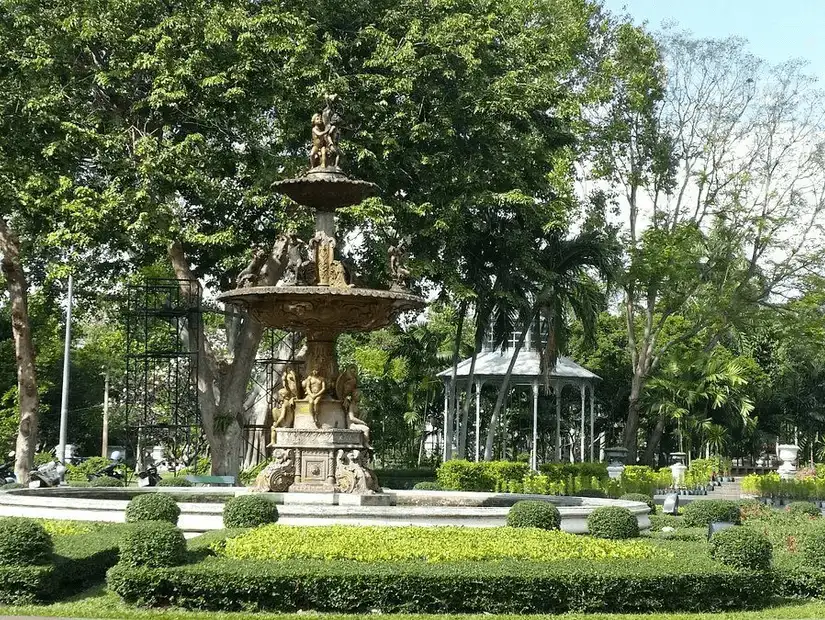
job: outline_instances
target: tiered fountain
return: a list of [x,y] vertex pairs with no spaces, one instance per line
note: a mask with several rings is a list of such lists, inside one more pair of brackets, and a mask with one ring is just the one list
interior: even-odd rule
[[275,182],[274,188],[300,204],[315,209],[315,234],[307,243],[290,235],[286,240],[286,265],[282,278],[275,286],[254,286],[254,281],[243,282],[240,288],[218,295],[222,301],[242,307],[265,326],[304,333],[307,342],[302,374],[296,365],[286,369],[270,440],[273,460],[258,477],[254,486],[258,491],[369,494],[381,491],[370,465],[369,428],[360,417],[357,371],[353,366],[339,372],[335,348],[337,336],[344,332],[377,330],[391,324],[400,312],[424,308],[425,301],[407,290],[408,271],[403,267],[404,244],[390,247],[389,262],[393,284],[390,291],[356,287],[353,271],[336,258],[335,210],[359,203],[377,190],[374,184],[348,177],[339,166],[340,152],[338,141],[341,120],[336,110],[336,96],[328,96],[323,111],[313,116],[310,169],[301,177]]

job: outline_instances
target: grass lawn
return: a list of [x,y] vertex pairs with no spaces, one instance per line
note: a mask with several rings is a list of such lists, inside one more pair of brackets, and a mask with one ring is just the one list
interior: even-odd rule
[[[122,604],[115,595],[106,592],[104,586],[98,586],[68,601],[49,605],[16,607],[0,605],[0,617],[13,616],[44,616],[73,618],[122,619],[141,619],[192,620],[225,618],[230,619],[253,618],[257,620],[305,620],[309,617],[317,617],[326,620],[356,620],[365,616],[309,613],[291,614],[265,614],[194,612],[167,610],[152,610],[138,609]],[[477,620],[529,620],[533,619],[584,620],[632,620],[660,618],[674,620],[801,620],[825,618],[825,602],[801,602],[781,605],[758,611],[711,614],[660,614],[639,615],[625,614],[568,614],[555,616],[541,615],[423,615],[387,614],[378,617],[395,620],[444,620],[448,619]]]

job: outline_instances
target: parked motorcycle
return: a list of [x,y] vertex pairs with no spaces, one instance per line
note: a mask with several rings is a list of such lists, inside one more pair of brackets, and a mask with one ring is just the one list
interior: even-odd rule
[[87,479],[91,481],[98,478],[105,477],[110,477],[119,480],[124,480],[124,473],[119,469],[123,460],[122,455],[116,451],[112,453],[112,454],[110,463],[96,472],[87,475]]
[[137,473],[137,481],[138,487],[157,487],[160,480],[156,465],[150,465],[144,470]]
[[66,467],[57,461],[51,461],[40,466],[36,469],[30,472],[30,477],[29,488],[55,487],[59,485],[66,471]]
[[14,472],[14,466],[15,462],[14,457],[14,451],[8,454],[9,459],[7,462],[0,464],[0,486],[16,482],[16,478]]

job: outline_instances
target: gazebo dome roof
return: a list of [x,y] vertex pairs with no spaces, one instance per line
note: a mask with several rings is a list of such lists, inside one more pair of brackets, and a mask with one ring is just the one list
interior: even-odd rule
[[[506,373],[512,357],[511,350],[498,350],[484,350],[477,355],[475,369],[475,380],[490,382],[500,381]],[[511,384],[532,383],[541,375],[541,353],[535,350],[522,349],[519,353],[511,377]],[[589,382],[600,380],[600,377],[575,362],[571,358],[560,356],[551,374],[551,383],[554,379],[558,382]],[[456,376],[458,381],[466,380],[469,374],[471,362],[471,357],[459,363]],[[444,380],[449,380],[452,376],[452,368],[448,368],[436,375]]]

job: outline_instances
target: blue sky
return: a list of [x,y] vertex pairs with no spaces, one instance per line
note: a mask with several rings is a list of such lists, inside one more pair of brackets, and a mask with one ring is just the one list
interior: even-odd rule
[[723,37],[733,34],[747,39],[754,54],[774,64],[792,58],[802,58],[810,62],[810,72],[825,82],[825,0],[603,0],[606,7],[614,13],[628,13],[638,24],[646,20],[652,29],[658,29],[663,20],[671,20],[700,37]]

